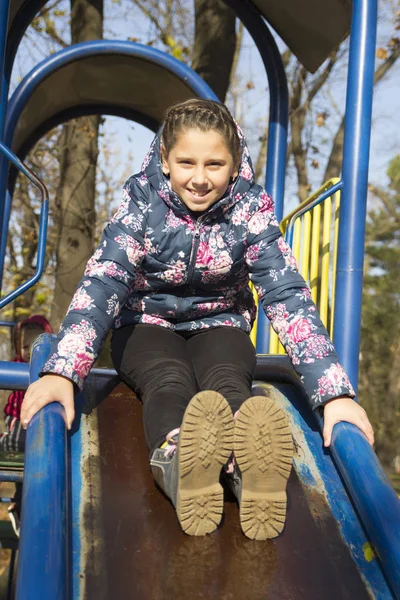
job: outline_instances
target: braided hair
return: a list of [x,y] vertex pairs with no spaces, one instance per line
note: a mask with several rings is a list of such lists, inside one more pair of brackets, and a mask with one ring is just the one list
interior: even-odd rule
[[232,155],[235,164],[239,164],[241,152],[241,144],[235,121],[225,105],[212,100],[196,99],[191,99],[173,105],[166,111],[165,116],[162,137],[162,143],[167,157],[177,142],[179,135],[191,129],[197,129],[203,132],[212,131],[218,132],[224,140],[228,148]]

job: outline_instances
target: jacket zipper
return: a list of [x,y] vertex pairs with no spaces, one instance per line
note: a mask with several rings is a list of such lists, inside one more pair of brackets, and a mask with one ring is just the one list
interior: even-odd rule
[[182,303],[183,299],[187,297],[190,289],[190,285],[192,277],[194,272],[198,248],[200,240],[200,228],[202,223],[202,219],[200,216],[197,222],[193,220],[195,224],[195,230],[193,239],[193,243],[189,260],[188,269],[187,273],[188,273],[186,282],[185,287],[185,291],[183,295],[178,299],[177,310],[177,314],[179,315],[182,309]]
[[195,226],[194,239],[188,266],[188,272],[186,284],[187,291],[185,293],[185,297],[187,294],[187,292],[190,287],[192,277],[194,272],[199,244],[200,242],[200,238],[201,216],[195,223],[197,225]]

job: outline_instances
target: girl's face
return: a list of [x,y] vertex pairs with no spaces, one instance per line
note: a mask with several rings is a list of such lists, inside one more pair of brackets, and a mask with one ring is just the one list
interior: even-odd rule
[[238,167],[234,163],[234,159],[223,138],[218,132],[212,130],[205,132],[198,129],[192,129],[180,134],[175,145],[170,151],[168,156],[162,155],[163,172],[170,176],[171,186],[174,192],[178,194],[186,206],[193,212],[205,211],[222,197],[226,191],[231,179],[236,177],[238,173]]
[[21,356],[23,361],[28,362],[30,361],[31,346],[35,339],[42,333],[44,333],[44,329],[30,329],[22,328],[21,335]]

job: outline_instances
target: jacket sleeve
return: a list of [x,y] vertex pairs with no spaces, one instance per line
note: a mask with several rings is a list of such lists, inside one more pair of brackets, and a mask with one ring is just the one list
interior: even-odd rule
[[296,261],[289,246],[282,237],[277,220],[274,215],[272,199],[266,194],[262,194],[261,208],[250,218],[247,243],[246,261],[249,267],[250,278],[254,285],[264,310],[288,355],[305,388],[313,409],[340,395],[356,396],[347,375],[339,362],[337,354],[315,306],[311,298],[311,293],[306,283],[298,271]]
[[65,318],[62,323],[59,333],[51,348],[50,357],[42,369],[41,374],[53,373],[61,375],[71,380],[81,389],[85,379],[98,355],[109,330],[118,314],[135,279],[136,268],[140,265],[145,253],[144,235],[145,231],[147,206],[139,185],[131,179],[127,183],[124,189],[122,202],[117,212],[105,228],[98,248],[88,262],[84,274],[73,297]]

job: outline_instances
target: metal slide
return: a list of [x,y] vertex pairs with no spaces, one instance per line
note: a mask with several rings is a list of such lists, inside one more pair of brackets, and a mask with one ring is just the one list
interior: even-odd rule
[[[282,535],[275,540],[260,542],[247,539],[241,532],[236,502],[227,491],[223,524],[215,533],[201,538],[190,537],[182,533],[173,508],[167,498],[157,489],[149,469],[148,454],[144,439],[140,403],[124,384],[120,384],[88,415],[82,415],[71,444],[73,595],[74,599],[119,600],[130,598],[137,600],[193,600],[202,598],[232,600],[331,600],[391,599],[396,597],[391,591],[376,557],[329,454],[324,452],[317,422],[308,408],[300,388],[294,382],[276,384],[282,404],[291,415],[295,445],[295,467],[289,480],[287,524]],[[256,394],[264,393],[269,385],[258,381],[253,388]]]
[[[76,416],[71,434],[67,437],[62,406],[56,403],[46,406],[33,419],[27,431],[21,535],[18,560],[16,600],[195,600],[200,598],[230,600],[363,600],[369,598],[388,600],[399,598],[400,503],[363,433],[346,422],[334,427],[332,449],[324,451],[317,417],[313,414],[287,356],[259,356],[253,393],[262,395],[270,385],[275,387],[277,400],[289,414],[295,446],[294,468],[289,481],[287,523],[282,535],[275,540],[261,542],[247,539],[241,532],[236,501],[226,493],[225,516],[221,527],[211,535],[201,538],[189,537],[182,532],[170,501],[157,489],[149,469],[149,457],[144,439],[140,403],[111,370],[93,369],[81,394],[76,399]],[[35,380],[49,351],[51,336],[44,334],[33,345],[30,375],[24,364],[23,381]],[[14,367],[8,363],[0,363],[0,378]]]

